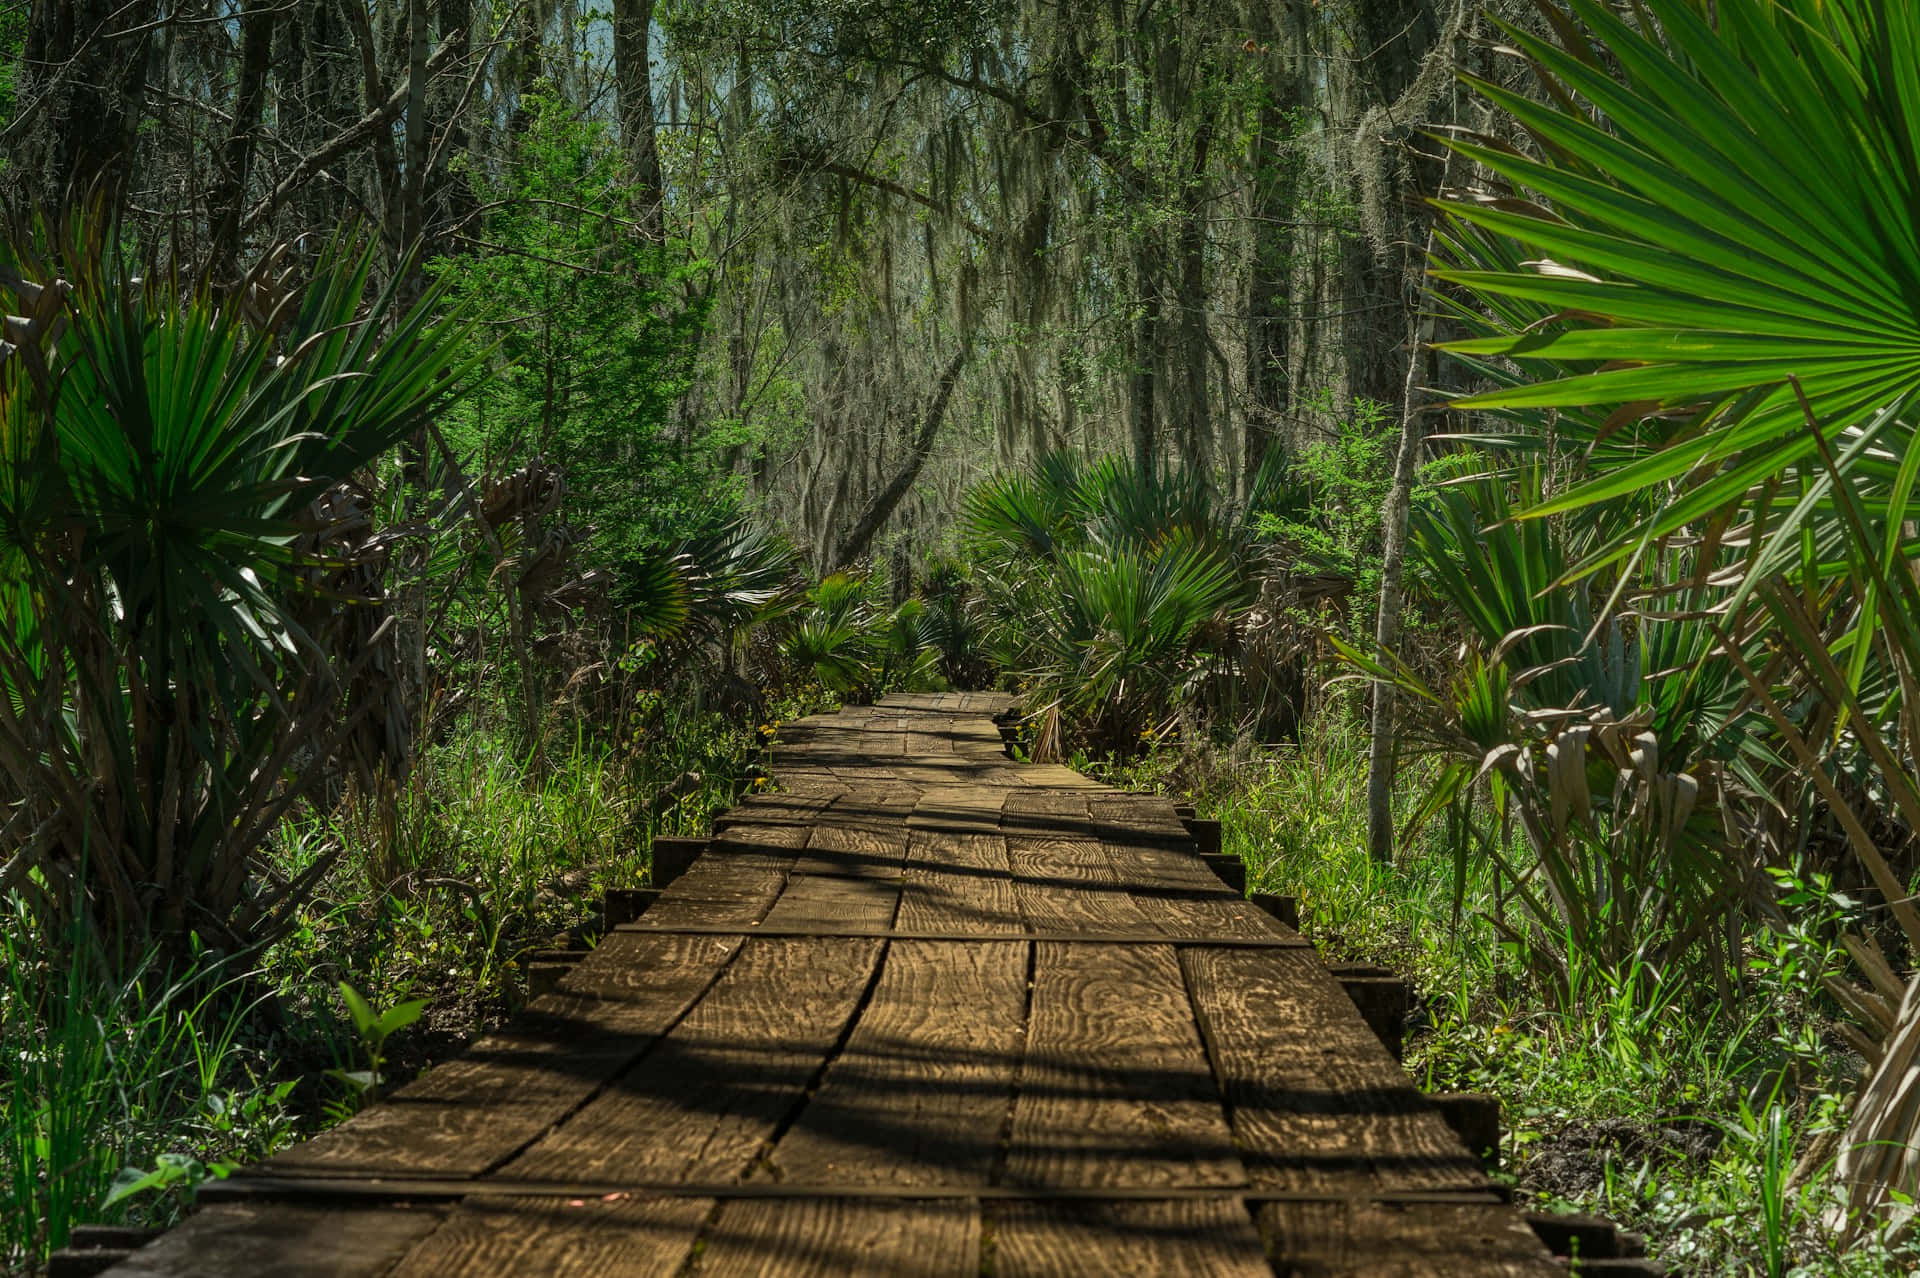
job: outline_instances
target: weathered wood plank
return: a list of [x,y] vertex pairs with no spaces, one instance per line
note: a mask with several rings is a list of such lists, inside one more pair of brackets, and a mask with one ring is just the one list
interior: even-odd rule
[[1068,788],[1026,788],[1010,793],[1003,804],[1001,827],[1007,835],[1045,838],[1068,838],[1088,840],[1093,837],[1087,794]]
[[750,940],[705,998],[647,1055],[565,1123],[503,1168],[502,1178],[545,1181],[728,1182],[742,1178],[778,1126],[799,1103],[866,992],[882,942],[763,937]]
[[896,923],[901,930],[975,932],[985,935],[1021,935],[1027,930],[1015,891],[1005,840],[998,834],[930,827],[913,829]]
[[344,1124],[270,1159],[258,1170],[290,1174],[477,1176],[534,1140],[655,1043],[705,991],[741,946],[739,939],[708,936],[650,936],[631,932],[611,935],[561,980],[558,992],[536,1000],[513,1022]]
[[1004,805],[1009,794],[1005,787],[981,783],[935,787],[924,791],[906,820],[910,831],[923,829],[948,832],[1000,834]]
[[416,1244],[386,1278],[493,1278],[497,1275],[537,1275],[541,1278],[647,1278],[676,1272],[693,1252],[703,1225],[716,1204],[708,1198],[638,1199],[615,1195],[582,1199],[475,1196],[462,1202],[436,1232]]
[[1246,1210],[1236,1199],[1216,1200],[1106,1202],[994,1203],[987,1208],[994,1278],[1105,1278],[1110,1275],[1178,1274],[1188,1278],[1270,1278],[1274,1271],[1263,1254],[1261,1240]]
[[1184,938],[1231,937],[1292,937],[1294,933],[1225,885],[1206,863],[1193,853],[1193,844],[1168,801],[1157,796],[1099,795],[1088,797],[1090,819],[1117,878],[1131,886],[1135,903],[1159,932]]
[[1103,846],[1093,836],[1085,795],[1056,791],[1010,792],[1002,816],[1017,897],[1024,917],[1036,932],[1152,933],[1154,929],[1115,870]]
[[1260,1231],[1281,1272],[1299,1278],[1564,1278],[1567,1269],[1552,1259],[1516,1209],[1499,1205],[1401,1204],[1367,1202],[1288,1202],[1262,1205],[1257,1213]]
[[765,793],[747,794],[735,807],[720,816],[721,821],[736,821],[746,824],[812,823],[838,799],[839,795],[799,794],[782,790]]
[[1036,932],[1150,933],[1155,929],[1134,899],[1129,887],[1118,879],[1101,844],[1090,839],[1042,838],[1015,835],[1007,838],[1008,858],[1014,874],[1013,887],[1023,916]]
[[1000,771],[1001,783],[1059,790],[1101,791],[1106,788],[1096,781],[1061,764],[1028,764],[1004,767]]
[[912,808],[893,800],[883,803],[876,797],[859,806],[822,814],[803,852],[797,857],[791,871],[795,874],[867,875],[872,877],[898,879],[907,847],[906,817]]
[[836,798],[818,819],[821,823],[862,827],[892,828],[901,825],[911,814],[921,796],[921,789],[890,782],[854,787]]
[[1491,1188],[1478,1159],[1468,1152],[1361,1020],[1339,986],[1311,952],[1193,948],[1182,950],[1179,962],[1191,989],[1195,1012],[1232,1113],[1235,1137],[1256,1186],[1284,1191],[1363,1195],[1376,1192]]
[[1233,1186],[1246,1184],[1246,1172],[1236,1155],[1218,1089],[1193,1020],[1172,948],[1152,945],[1109,946],[1044,943],[1037,946],[1027,1056],[1020,1076],[1002,1184],[1027,1187],[1140,1186]]
[[833,1063],[823,1085],[766,1161],[770,1172],[778,1179],[804,1184],[986,1186],[1010,1107],[1024,1039],[1029,946],[1024,943],[894,942],[888,949],[874,994],[840,1057]]
[[[1158,796],[1117,794],[1063,767],[1010,764],[982,710],[1012,704],[1003,694],[922,694],[788,724],[773,755],[785,789],[752,796],[723,818],[711,849],[663,894],[639,925],[692,932],[618,931],[510,1026],[343,1127],[252,1172],[253,1193],[330,1195],[324,1207],[246,1198],[247,1180],[121,1274],[286,1273],[317,1278],[463,1278],[485,1274],[1252,1274],[1377,1275],[1545,1278],[1554,1263],[1378,1043],[1312,953],[1230,946],[1298,938],[1213,878],[1172,806]],[[749,935],[755,928],[889,928],[967,935],[938,941]],[[398,1182],[423,1200],[475,1190],[454,1207],[365,1206],[344,1194],[383,1194]],[[1382,1204],[1370,1196],[1399,1191],[1476,1192],[1483,1200]],[[1340,1199],[1246,1204],[1230,1191],[1243,1187]],[[1076,1190],[1087,1198],[1021,1201],[1020,1191]],[[1042,930],[1079,935],[1074,945],[1023,939]]]
[[796,874],[765,917],[762,926],[769,928],[806,929],[813,928],[886,929],[892,924],[902,888],[898,873],[890,879],[870,875]]
[[795,860],[811,836],[810,825],[734,825],[715,835],[706,854],[671,884],[647,913],[646,922],[651,926],[750,924],[762,919],[784,889]]
[[999,825],[1007,791],[999,786],[942,787],[927,791],[908,818],[909,848],[897,925],[916,930],[978,931],[984,934],[1023,934],[1026,930],[1012,884],[1012,871]]
[[804,851],[795,856],[786,888],[764,918],[763,926],[793,928],[845,926],[883,929],[891,925],[897,905],[908,838],[904,818],[912,803],[893,791],[865,790],[849,793],[817,818]]
[[400,1255],[439,1226],[447,1213],[444,1206],[397,1206],[368,1209],[285,1203],[236,1203],[205,1207],[107,1272],[115,1278],[352,1278],[375,1278],[386,1273]]
[[737,1201],[726,1204],[712,1228],[697,1272],[717,1278],[754,1278],[779,1274],[780,1278],[889,1278],[896,1274],[925,1278],[972,1278],[980,1273],[980,1213],[977,1203],[964,1200],[944,1202],[890,1202],[800,1199],[789,1201]]

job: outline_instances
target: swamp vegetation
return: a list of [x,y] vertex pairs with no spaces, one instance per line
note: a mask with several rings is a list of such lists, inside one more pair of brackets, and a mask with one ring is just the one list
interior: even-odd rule
[[642,881],[654,835],[691,834],[756,787],[784,720],[898,689],[1001,687],[1021,694],[1020,749],[1218,815],[1254,889],[1292,893],[1322,949],[1410,974],[1409,1067],[1426,1087],[1495,1092],[1507,1110],[1502,1165],[1522,1198],[1613,1216],[1682,1274],[1909,1273],[1920,1179],[1920,547],[1920,10],[1897,0],[947,0],[36,0],[0,6],[0,1062],[0,1266],[33,1274],[79,1223],[174,1221],[208,1180],[338,1122],[524,1005],[528,955],[589,924],[598,892]]

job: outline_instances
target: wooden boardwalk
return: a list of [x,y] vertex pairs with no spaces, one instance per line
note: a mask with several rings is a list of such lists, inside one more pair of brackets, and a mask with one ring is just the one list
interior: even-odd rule
[[210,1189],[200,1212],[110,1271],[117,1275],[329,1278],[805,1274],[1565,1275],[1367,1026],[1310,946],[1219,882],[1166,800],[1111,791],[1063,767],[1011,764],[988,715],[1007,701],[984,693],[910,696],[789,725],[774,756],[779,791],[750,799],[721,820],[711,846],[634,921],[617,928],[511,1024],[344,1125]]

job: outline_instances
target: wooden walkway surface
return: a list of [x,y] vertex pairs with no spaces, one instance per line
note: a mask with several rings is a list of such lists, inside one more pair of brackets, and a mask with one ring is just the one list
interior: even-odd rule
[[1214,877],[1166,800],[1115,792],[1062,767],[1011,764],[989,717],[1007,699],[982,693],[908,696],[787,725],[774,758],[779,791],[750,799],[723,818],[712,844],[635,922],[617,928],[513,1023],[342,1126],[211,1188],[196,1215],[110,1271],[116,1275],[329,1278],[805,1274],[1565,1275],[1372,1033],[1310,946]]

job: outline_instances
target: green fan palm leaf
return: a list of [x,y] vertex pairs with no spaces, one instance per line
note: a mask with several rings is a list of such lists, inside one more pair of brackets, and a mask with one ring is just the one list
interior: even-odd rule
[[226,946],[268,935],[301,884],[261,890],[258,855],[278,816],[311,785],[334,737],[355,713],[339,702],[357,656],[324,652],[297,620],[326,564],[308,549],[325,522],[317,499],[430,423],[481,358],[464,321],[431,292],[397,315],[392,292],[367,296],[373,249],[339,242],[264,327],[203,287],[166,276],[135,278],[112,227],[79,219],[56,255],[64,274],[13,245],[0,268],[17,293],[37,276],[60,297],[58,313],[0,370],[0,586],[10,616],[0,635],[0,785],[37,834],[0,869],[0,879],[34,871],[59,888],[55,908],[86,914],[137,951],[146,939],[179,947],[195,932]]
[[[1573,12],[1617,59],[1618,75],[1599,68],[1586,52],[1510,30],[1517,47],[1593,113],[1475,84],[1542,144],[1546,159],[1462,141],[1453,146],[1541,202],[1506,199],[1449,202],[1451,216],[1533,253],[1532,266],[1451,264],[1436,273],[1479,296],[1537,307],[1545,322],[1449,346],[1464,357],[1505,357],[1548,373],[1459,400],[1459,407],[1505,410],[1615,408],[1628,405],[1692,411],[1696,426],[1623,455],[1530,513],[1552,514],[1659,488],[1667,499],[1642,525],[1644,536],[1662,536],[1747,497],[1766,478],[1811,473],[1819,447],[1806,429],[1807,413],[1837,432],[1859,426],[1920,389],[1920,194],[1912,49],[1920,46],[1920,21],[1912,7],[1851,0],[1828,3],[1733,0],[1718,6],[1718,31],[1683,0],[1650,0],[1643,8],[1658,28],[1634,26],[1594,0],[1569,0]],[[1607,547],[1585,570],[1632,554],[1632,542]]]

